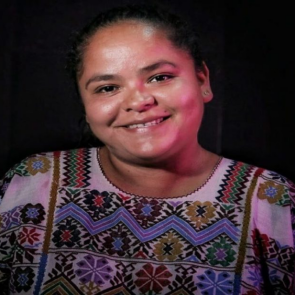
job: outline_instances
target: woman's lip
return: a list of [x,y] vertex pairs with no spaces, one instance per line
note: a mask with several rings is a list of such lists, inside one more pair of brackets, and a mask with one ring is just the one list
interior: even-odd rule
[[171,116],[164,116],[162,117],[152,118],[148,120],[145,120],[135,121],[128,124],[123,125],[122,127],[124,127],[128,129],[144,128],[157,125],[164,121],[165,120]]
[[164,120],[163,116],[162,118],[156,119],[152,121],[150,121],[146,123],[133,124],[131,125],[126,126],[126,128],[131,129],[140,128],[144,128],[157,125],[163,121],[164,121]]

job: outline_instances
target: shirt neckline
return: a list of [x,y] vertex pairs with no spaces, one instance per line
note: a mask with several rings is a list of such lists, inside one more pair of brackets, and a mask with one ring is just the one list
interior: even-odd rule
[[211,171],[211,172],[204,182],[199,186],[189,193],[188,194],[171,197],[170,196],[164,197],[155,197],[135,194],[124,190],[115,185],[107,176],[102,165],[99,154],[99,148],[95,148],[96,154],[96,159],[101,173],[106,181],[113,187],[120,192],[127,195],[132,196],[139,198],[144,198],[162,200],[171,199],[184,198],[192,195],[204,188],[213,177],[214,176],[224,157],[220,156],[218,160],[215,165]]

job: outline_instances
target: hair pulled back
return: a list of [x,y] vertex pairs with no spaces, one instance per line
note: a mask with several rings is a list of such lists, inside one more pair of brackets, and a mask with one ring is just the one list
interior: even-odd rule
[[[175,47],[179,48],[187,52],[192,58],[197,71],[203,71],[203,59],[200,47],[198,33],[194,31],[190,25],[180,17],[154,5],[127,5],[125,6],[117,7],[100,13],[95,17],[83,28],[73,36],[72,46],[67,55],[66,69],[74,82],[77,93],[79,95],[78,81],[83,72],[83,56],[92,38],[98,30],[125,21],[136,21],[150,25],[157,29],[162,30]],[[104,145],[99,139],[95,137],[85,119],[84,114],[80,122],[82,129],[80,143],[81,145],[98,146]]]
[[100,13],[95,17],[79,32],[76,35],[73,42],[72,47],[67,56],[67,65],[66,67],[71,77],[77,82],[83,71],[83,55],[92,37],[98,30],[123,21],[133,20],[148,24],[163,31],[167,34],[167,39],[171,41],[173,45],[188,52],[193,59],[197,70],[203,70],[203,59],[200,48],[198,35],[187,22],[183,20],[178,16],[160,8],[152,5],[126,5],[128,6],[117,7]]

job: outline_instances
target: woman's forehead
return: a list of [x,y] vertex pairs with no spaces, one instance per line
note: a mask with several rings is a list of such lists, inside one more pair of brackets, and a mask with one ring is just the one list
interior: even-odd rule
[[97,30],[90,40],[90,44],[94,40],[103,41],[104,39],[108,40],[116,38],[120,38],[123,34],[125,38],[132,35],[140,35],[144,37],[148,38],[155,34],[162,37],[163,39],[167,39],[166,32],[158,27],[150,23],[145,22],[138,20],[125,20],[123,21],[119,21]]
[[121,22],[108,27],[103,28],[97,31],[89,41],[88,45],[85,49],[84,56],[84,61],[94,58],[97,59],[103,57],[114,57],[114,54],[119,55],[116,57],[122,57],[127,54],[131,53],[135,54],[140,51],[146,51],[150,49],[156,50],[165,47],[170,49],[174,47],[172,43],[166,38],[166,34],[162,31],[148,24],[133,21],[131,22]]
[[161,60],[166,60],[171,63],[178,64],[186,63],[188,59],[192,63],[191,58],[187,52],[175,46],[171,41],[166,38],[166,34],[161,30],[145,23],[132,21],[125,21],[103,28],[96,32],[84,53],[82,64],[83,68],[83,72],[86,76],[90,76],[97,72],[110,74],[125,73],[127,69],[133,73],[152,64],[158,63]]

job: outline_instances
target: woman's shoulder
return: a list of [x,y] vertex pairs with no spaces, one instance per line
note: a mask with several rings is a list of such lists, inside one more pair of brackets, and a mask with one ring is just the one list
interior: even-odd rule
[[17,163],[10,169],[6,173],[0,181],[0,205],[4,197],[8,199],[7,194],[11,200],[18,197],[18,200],[22,196],[26,197],[29,193],[44,191],[44,189],[49,189],[49,186],[56,172],[60,169],[61,165],[67,165],[67,167],[73,166],[86,161],[86,157],[90,159],[93,152],[93,148],[81,148],[77,149],[44,152],[32,154],[26,157]]
[[7,171],[2,180],[7,178],[11,178],[16,175],[24,177],[33,176],[44,173],[48,172],[52,166],[53,160],[56,153],[60,153],[60,151],[56,152],[52,151],[48,152],[45,152],[35,153],[28,156],[19,161]]
[[287,186],[291,186],[294,185],[294,182],[283,175],[279,173],[274,170],[265,168],[261,166],[257,166],[254,164],[246,162],[228,158],[224,157],[223,160],[225,173],[227,172],[233,174],[239,175],[245,173],[243,174],[247,174],[252,175],[253,178],[259,179],[262,181],[273,181],[273,182]]
[[281,174],[273,170],[257,166],[241,161],[224,158],[223,163],[223,168],[222,182],[226,185],[235,188],[237,191],[242,190],[247,193],[251,193],[251,195],[256,197],[259,199],[264,200],[271,204],[278,205],[286,205],[291,203],[295,203],[295,185],[293,181]]
[[4,176],[4,179],[13,177],[15,175],[26,177],[27,176],[33,176],[46,173],[52,169],[54,165],[54,160],[65,161],[70,161],[74,159],[78,161],[86,157],[90,157],[92,153],[94,148],[79,148],[77,149],[62,150],[54,151],[44,152],[32,154],[24,158],[20,161],[16,163],[13,167],[8,170]]

